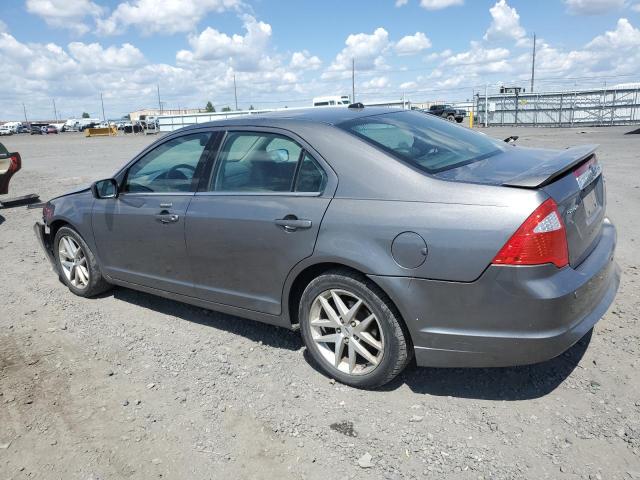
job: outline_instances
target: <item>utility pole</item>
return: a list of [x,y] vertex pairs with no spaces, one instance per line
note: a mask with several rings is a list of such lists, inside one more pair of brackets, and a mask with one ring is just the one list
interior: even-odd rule
[[104,108],[103,96],[102,91],[100,94],[102,110],[103,120],[103,122],[106,122],[106,120]]
[[25,104],[23,103],[22,103],[24,115],[25,121],[25,123],[28,123],[27,115],[26,110]]
[[56,107],[55,100],[56,99],[52,98],[53,107],[54,111],[54,116],[56,123],[58,119]]
[[489,111],[488,98],[488,86],[486,83],[485,88],[485,106],[484,104],[485,115],[484,119],[485,127],[488,127],[488,115]]
[[162,103],[160,99],[160,95],[159,84],[157,84],[157,93],[159,109],[159,113],[161,116],[162,112]]
[[352,97],[351,102],[354,103],[355,103],[355,60],[356,59],[352,58]]
[[233,76],[234,90],[235,106],[235,110],[238,111],[237,91],[236,82],[236,78],[235,73]]
[[533,93],[534,91],[534,84],[535,70],[536,48],[536,35],[534,31],[533,38],[533,44],[532,59],[531,80],[530,92]]

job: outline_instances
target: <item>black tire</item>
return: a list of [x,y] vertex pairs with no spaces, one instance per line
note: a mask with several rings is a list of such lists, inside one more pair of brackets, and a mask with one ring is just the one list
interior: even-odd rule
[[[327,375],[342,383],[358,388],[370,389],[384,385],[397,376],[406,366],[413,356],[413,349],[411,345],[409,335],[397,309],[386,295],[379,287],[362,275],[347,269],[338,269],[329,271],[311,281],[304,291],[300,300],[298,316],[301,328],[302,337],[308,351],[314,360]],[[313,302],[320,294],[331,289],[339,289],[347,291],[356,295],[363,300],[368,308],[376,317],[383,333],[384,349],[380,362],[373,370],[366,374],[356,375],[341,371],[324,358],[312,336],[309,316]]]
[[454,115],[450,114],[447,116],[447,120],[451,122],[455,122],[456,120]]
[[[60,279],[69,289],[73,294],[83,297],[92,297],[101,293],[111,288],[111,286],[103,277],[94,254],[81,236],[72,228],[68,226],[62,226],[56,233],[53,244],[53,252]],[[82,249],[86,260],[86,266],[89,274],[89,278],[86,286],[82,288],[72,284],[65,274],[61,263],[60,254],[60,241],[65,236],[73,238]]]

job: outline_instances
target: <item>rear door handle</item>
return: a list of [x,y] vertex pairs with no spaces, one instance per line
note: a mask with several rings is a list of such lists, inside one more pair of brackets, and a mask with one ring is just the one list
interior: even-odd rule
[[291,232],[295,231],[299,229],[307,229],[312,227],[312,221],[307,219],[298,219],[297,217],[287,218],[288,216],[282,219],[276,219],[275,221],[276,225],[283,227],[285,231]]
[[168,214],[162,214],[156,215],[156,219],[160,222],[164,224],[173,223],[177,222],[179,219],[179,215],[175,214],[170,214],[166,213]]

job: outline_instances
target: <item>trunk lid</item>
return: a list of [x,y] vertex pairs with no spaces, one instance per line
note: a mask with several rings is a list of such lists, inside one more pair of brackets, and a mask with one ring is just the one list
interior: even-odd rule
[[570,265],[575,268],[586,258],[596,245],[601,233],[606,208],[605,188],[601,169],[595,155],[596,145],[586,145],[563,150],[535,149],[519,147],[510,148],[492,157],[435,174],[436,177],[446,180],[541,190],[554,199],[566,228]]

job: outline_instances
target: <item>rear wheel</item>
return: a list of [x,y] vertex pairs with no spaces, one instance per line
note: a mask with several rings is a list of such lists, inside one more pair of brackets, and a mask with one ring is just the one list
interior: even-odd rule
[[456,122],[455,116],[451,114],[450,113],[447,117],[447,120],[451,122]]
[[299,308],[299,316],[302,334],[306,347],[314,359],[327,374],[341,382],[358,388],[375,388],[388,382],[400,373],[411,358],[411,349],[408,343],[408,338],[395,307],[382,291],[365,277],[347,270],[335,270],[322,275],[313,280],[303,292]]
[[60,228],[55,235],[54,244],[54,253],[61,280],[74,294],[84,297],[94,296],[109,289],[110,285],[102,276],[95,257],[93,253],[79,234],[72,228],[66,226]]

